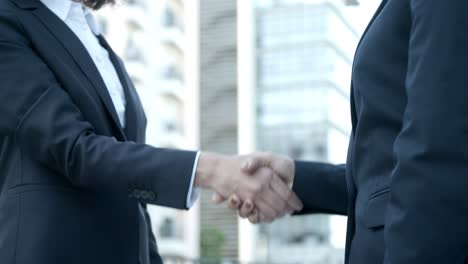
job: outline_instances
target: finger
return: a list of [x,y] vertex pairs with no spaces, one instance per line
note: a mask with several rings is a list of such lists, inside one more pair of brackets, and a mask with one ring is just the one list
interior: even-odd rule
[[275,219],[276,218],[272,218],[265,215],[261,213],[259,213],[258,220],[259,223],[268,223],[266,224],[272,223]]
[[248,216],[248,219],[250,223],[255,224],[259,223],[259,213],[257,209],[254,209],[253,213],[252,214]]
[[216,204],[220,204],[226,201],[226,197],[225,199],[221,194],[217,193],[214,193],[212,196],[212,201]]
[[276,174],[272,179],[270,183],[270,185],[275,194],[279,197],[284,201],[286,206],[288,205],[287,202],[289,199],[292,191]]
[[259,221],[264,222],[270,222],[275,219],[277,217],[279,213],[274,209],[270,202],[271,201],[267,201],[268,198],[259,197],[255,203],[256,207],[258,208],[259,214],[263,216],[263,217],[259,219]]
[[303,205],[299,198],[295,195],[291,188],[286,185],[278,176],[274,176],[270,184],[275,193],[282,199],[286,202],[286,207],[291,207],[289,208],[283,208],[285,211],[286,214],[286,211],[298,211],[302,209]]
[[246,200],[241,207],[241,208],[239,212],[239,216],[242,218],[246,218],[253,213],[253,212],[255,208],[252,201],[249,199],[250,200]]
[[301,211],[303,208],[303,204],[301,200],[299,198],[296,193],[292,192],[291,195],[290,199],[288,200],[288,204],[296,211]]
[[[263,201],[268,204],[268,205],[274,212],[273,216],[269,214],[267,215],[265,214],[266,217],[275,219],[281,217],[285,215],[289,208],[288,207],[287,200],[285,200],[272,189],[271,182],[270,183],[264,191],[259,195],[262,201]],[[263,211],[260,212],[263,213]]]
[[231,196],[228,201],[228,206],[230,209],[237,210],[241,207],[241,202],[239,198],[236,194],[235,194]]

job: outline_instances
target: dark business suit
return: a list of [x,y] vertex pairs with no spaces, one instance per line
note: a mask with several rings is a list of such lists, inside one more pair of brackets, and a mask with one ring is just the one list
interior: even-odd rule
[[104,39],[100,37],[101,44],[108,49],[125,91],[126,99],[126,130],[122,129],[106,87],[86,49],[68,27],[38,0],[0,0],[0,264],[55,264],[72,263],[83,264],[122,263],[135,264],[139,262],[139,241],[149,241],[151,264],[160,263],[154,238],[149,227],[143,238],[139,235],[142,225],[151,226],[146,210],[141,210],[147,203],[184,209],[193,165],[196,153],[158,149],[143,144],[145,140],[146,118],[135,90],[122,64],[108,46]]
[[317,163],[297,162],[295,189],[306,205],[302,213],[335,213],[349,215],[346,254],[346,262],[352,264],[451,264],[464,263],[468,256],[468,36],[468,0],[384,0],[365,33],[358,47],[353,68],[351,100],[353,130],[349,147],[347,166],[335,166]]

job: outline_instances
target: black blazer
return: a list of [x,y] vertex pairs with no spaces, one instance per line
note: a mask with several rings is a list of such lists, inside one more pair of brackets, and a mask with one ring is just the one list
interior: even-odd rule
[[468,0],[384,0],[363,37],[357,51],[353,68],[351,100],[353,130],[346,167],[315,163],[297,162],[295,189],[306,205],[303,213],[336,213],[349,215],[346,254],[346,262],[352,264],[451,264],[464,263],[468,256],[468,30]]
[[[123,263],[138,264],[139,222],[138,203],[147,203],[184,209],[194,161],[196,153],[158,149],[144,144],[145,138],[146,119],[137,94],[123,65],[101,36],[101,44],[107,47],[125,90],[127,102],[127,123],[125,131],[121,128],[107,89],[86,49],[67,26],[38,0],[0,0],[0,263],[4,264]],[[151,229],[149,235],[153,264],[159,261]]]

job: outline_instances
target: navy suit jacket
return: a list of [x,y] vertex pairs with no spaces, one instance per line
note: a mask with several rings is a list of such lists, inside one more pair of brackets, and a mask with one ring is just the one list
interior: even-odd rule
[[[194,161],[196,153],[158,149],[144,144],[145,138],[146,118],[137,94],[123,66],[102,37],[100,41],[109,51],[124,88],[127,101],[126,130],[122,129],[106,87],[86,49],[67,26],[38,0],[0,0],[0,263],[5,264],[122,263],[137,264],[139,255],[139,213],[138,204],[152,204],[184,209]],[[152,263],[159,263],[154,237],[149,229]]]
[[468,0],[384,0],[364,34],[357,51],[353,68],[351,100],[353,128],[346,167],[298,161],[294,188],[306,205],[302,213],[335,213],[348,215],[348,227],[346,253],[346,261],[350,264],[453,264],[464,263],[468,256],[468,28]]

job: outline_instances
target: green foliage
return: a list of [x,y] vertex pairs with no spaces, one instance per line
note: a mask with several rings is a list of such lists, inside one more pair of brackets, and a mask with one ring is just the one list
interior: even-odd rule
[[225,239],[224,235],[222,231],[218,229],[207,227],[203,227],[201,231],[201,236],[200,240],[201,246],[201,255],[202,259],[209,260],[210,263],[219,263],[222,257],[222,250],[224,245]]

